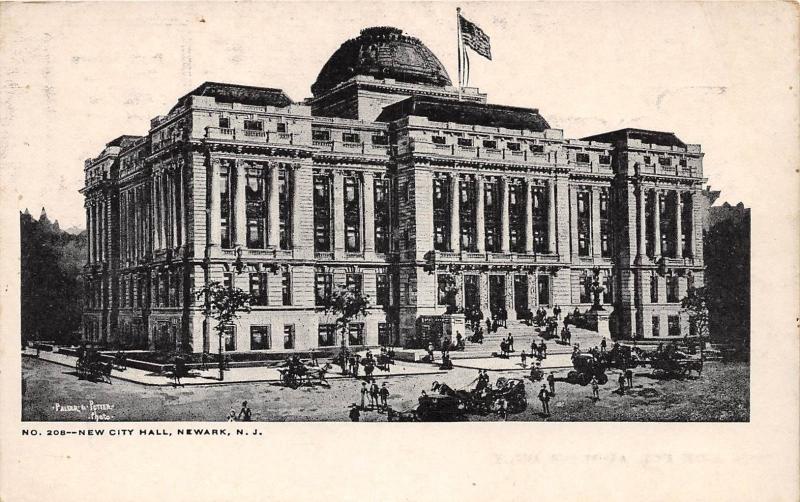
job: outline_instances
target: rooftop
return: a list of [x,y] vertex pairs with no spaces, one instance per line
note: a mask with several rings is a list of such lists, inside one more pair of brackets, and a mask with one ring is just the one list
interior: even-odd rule
[[679,139],[674,133],[669,132],[632,128],[626,128],[618,130],[580,138],[583,140],[607,142],[611,143],[621,141],[637,140],[647,144],[653,144],[666,147],[673,147],[686,148],[686,144]]
[[250,86],[237,84],[210,82],[205,82],[198,87],[180,98],[170,112],[183,107],[191,96],[213,96],[218,103],[238,103],[246,105],[261,106],[286,107],[293,103],[282,89]]

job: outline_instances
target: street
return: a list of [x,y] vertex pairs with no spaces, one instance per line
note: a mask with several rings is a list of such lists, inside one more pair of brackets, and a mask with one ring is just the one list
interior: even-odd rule
[[[252,411],[254,421],[348,421],[349,404],[360,402],[360,381],[349,379],[330,380],[330,387],[318,386],[291,389],[274,382],[261,382],[181,387],[155,387],[114,379],[112,384],[79,380],[71,368],[25,356],[22,362],[24,389],[22,412],[24,421],[87,421],[94,420],[131,421],[224,421],[232,408],[238,413],[245,399]],[[600,388],[600,401],[591,400],[591,386],[571,385],[560,381],[556,383],[556,396],[550,401],[551,417],[544,417],[536,395],[542,384],[525,380],[528,404],[526,412],[509,415],[508,421],[711,421],[747,421],[749,417],[749,369],[745,363],[707,363],[701,377],[682,380],[660,380],[652,377],[647,370],[640,368],[635,372],[633,389],[621,396],[615,393],[618,372],[609,372],[609,382]],[[376,380],[379,385],[386,381],[390,390],[389,405],[396,410],[403,411],[414,406],[422,390],[430,391],[431,382],[437,380],[457,389],[472,385],[477,373],[474,369],[456,368],[446,374],[398,376]],[[368,411],[361,413],[361,421],[387,421],[386,413]],[[521,370],[513,372],[489,372],[492,382],[499,377],[520,377],[528,373]],[[499,420],[498,416],[469,414],[468,421]],[[566,369],[555,372],[556,379],[565,377]]]

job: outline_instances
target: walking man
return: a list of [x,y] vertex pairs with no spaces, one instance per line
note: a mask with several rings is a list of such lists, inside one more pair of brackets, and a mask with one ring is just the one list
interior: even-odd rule
[[384,382],[381,387],[380,392],[381,406],[383,410],[387,410],[388,408],[388,404],[389,390],[386,382]]
[[521,361],[521,363],[523,368],[527,368],[527,357],[526,353],[523,348],[520,355]]
[[367,384],[366,382],[362,382],[362,386],[360,392],[361,396],[361,400],[360,409],[362,410],[366,410],[366,402],[369,391],[368,392]]
[[619,387],[618,391],[620,395],[624,395],[625,391],[625,377],[624,373],[620,373],[618,380],[619,386]]
[[512,334],[509,334],[508,337],[509,352],[514,352],[514,339]]
[[594,401],[600,400],[599,395],[599,387],[597,379],[593,376],[591,381],[592,393],[592,397]]
[[542,404],[542,408],[544,416],[549,416],[550,412],[549,405],[550,395],[547,389],[546,385],[542,385],[542,387],[539,392],[538,397]]
[[606,339],[604,336],[603,339],[601,341],[600,347],[600,351],[601,353],[605,353],[606,352],[607,344]]
[[379,404],[379,399],[380,389],[373,378],[370,388],[370,403],[372,408],[374,409],[378,408]]
[[555,396],[555,380],[553,372],[550,372],[548,376],[547,377],[547,383],[548,381],[550,395]]
[[625,377],[627,381],[628,388],[631,389],[633,386],[632,381],[633,377],[633,373],[631,369],[629,368],[625,370]]

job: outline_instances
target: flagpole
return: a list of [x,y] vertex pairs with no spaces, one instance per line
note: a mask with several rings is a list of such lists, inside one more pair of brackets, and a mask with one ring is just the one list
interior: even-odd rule
[[457,6],[457,41],[458,63],[458,96],[459,102],[461,99],[462,86],[463,78],[462,76],[463,72],[462,64],[463,50],[463,42],[462,38],[460,16],[461,8]]

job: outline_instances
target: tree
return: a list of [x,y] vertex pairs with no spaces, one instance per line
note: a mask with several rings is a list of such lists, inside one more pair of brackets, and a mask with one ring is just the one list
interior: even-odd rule
[[206,315],[217,321],[215,328],[219,338],[219,381],[224,380],[223,340],[225,331],[238,318],[240,313],[248,313],[251,309],[251,295],[239,288],[233,287],[227,287],[218,282],[210,282],[194,294],[205,301]]
[[682,309],[686,311],[689,316],[690,325],[694,327],[695,334],[699,337],[700,341],[701,356],[703,352],[704,340],[708,335],[709,319],[709,311],[706,296],[705,288],[690,288],[686,297],[682,299],[681,304]]
[[336,316],[336,329],[341,331],[341,344],[342,348],[340,356],[343,375],[346,373],[346,360],[347,346],[346,342],[347,328],[350,322],[359,317],[366,317],[370,305],[369,298],[363,295],[359,288],[351,287],[347,287],[340,285],[332,294],[326,303],[325,310],[327,314]]

